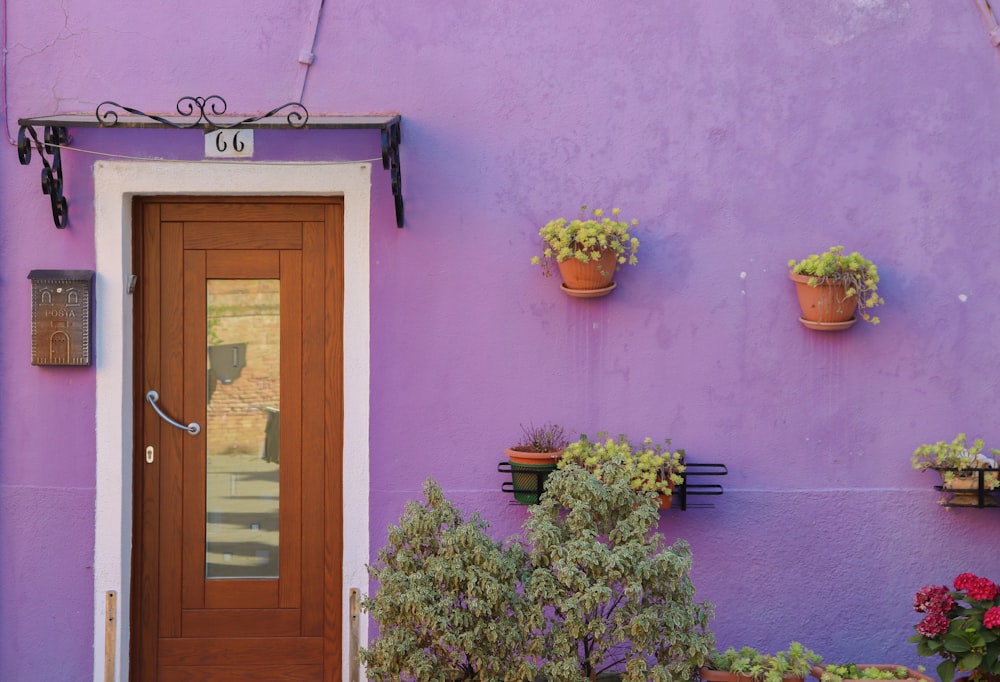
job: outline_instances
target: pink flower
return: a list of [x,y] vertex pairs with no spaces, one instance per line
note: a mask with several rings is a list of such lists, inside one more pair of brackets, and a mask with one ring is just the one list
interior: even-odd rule
[[917,612],[940,613],[946,613],[955,607],[955,603],[946,586],[927,586],[920,589],[916,594],[914,598],[914,608]]
[[966,572],[967,573],[962,573],[957,576],[954,582],[954,588],[957,590],[966,590],[971,585],[981,579],[974,574]]
[[978,578],[970,584],[966,590],[970,598],[982,601],[988,601],[994,599],[998,593],[998,586],[990,580],[985,578]]
[[931,612],[915,627],[918,633],[927,637],[934,637],[946,633],[950,625],[950,620],[943,614],[939,612]]
[[983,619],[984,626],[988,629],[992,629],[1000,627],[1000,607],[993,607],[985,612]]

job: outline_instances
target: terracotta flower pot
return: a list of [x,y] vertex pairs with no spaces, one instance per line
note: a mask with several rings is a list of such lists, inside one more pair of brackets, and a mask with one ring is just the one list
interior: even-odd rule
[[[951,494],[946,503],[951,506],[979,507],[979,477],[977,471],[951,471],[940,469],[936,469],[942,480],[941,490]],[[984,477],[983,505],[990,507],[998,506],[998,502],[991,494],[991,484],[997,480],[998,472],[985,472]],[[953,474],[949,478],[945,475],[949,473]]]
[[[933,682],[933,678],[905,666],[885,664],[857,664],[859,669],[874,668],[882,670],[894,670],[898,668],[905,668],[907,672],[907,678],[900,678],[894,682]],[[824,666],[813,666],[812,671],[812,676],[821,680],[825,670]],[[870,682],[870,680],[857,680],[848,678],[844,678],[843,682]]]
[[669,486],[670,494],[662,493],[658,495],[660,503],[659,505],[659,509],[664,510],[669,509],[672,505],[674,495],[673,494],[676,489],[676,486],[672,481]]
[[[759,682],[748,676],[730,672],[711,669],[712,668],[702,667],[699,674],[702,682]],[[782,678],[783,682],[804,682],[804,678],[796,676],[786,676]]]
[[823,331],[834,331],[848,328],[856,322],[855,312],[857,304],[857,295],[847,296],[845,284],[840,282],[821,283],[814,287],[809,285],[810,277],[789,272],[789,277],[795,282],[798,299],[802,312],[801,323],[808,328]]
[[605,250],[600,259],[583,263],[573,258],[557,263],[563,282],[562,289],[570,295],[580,297],[594,297],[606,295],[617,285],[612,281],[617,265],[617,253],[611,250]]
[[538,452],[514,448],[507,448],[505,453],[511,463],[511,478],[515,500],[525,504],[535,504],[539,502],[540,495],[544,488],[544,483],[548,475],[557,468],[556,464],[562,456],[564,451],[560,450],[553,452]]

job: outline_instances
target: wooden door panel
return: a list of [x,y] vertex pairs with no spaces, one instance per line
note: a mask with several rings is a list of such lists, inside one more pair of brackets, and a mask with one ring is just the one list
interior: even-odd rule
[[[228,660],[239,660],[246,665],[266,665],[281,661],[319,660],[322,650],[322,639],[318,637],[280,638],[238,638],[191,640],[173,639],[163,642],[160,661],[163,665],[174,666],[211,665],[214,656],[218,656]],[[212,651],[212,656],[205,656],[205,649]]]
[[205,609],[181,611],[183,622],[184,636],[194,638],[218,638],[222,632],[229,637],[270,637],[283,638],[301,635],[300,609],[262,609],[240,608],[238,609]]
[[219,199],[210,202],[196,199],[186,199],[178,197],[162,204],[162,221],[188,221],[195,222],[208,221],[226,223],[242,222],[321,221],[325,219],[326,206],[337,202],[328,200],[307,198],[266,201],[244,200],[239,198]]
[[301,223],[273,222],[185,222],[185,248],[194,249],[218,249],[222,250],[251,248],[270,249],[302,249]]
[[277,279],[280,275],[280,260],[279,251],[271,250],[262,251],[244,250],[233,250],[229,251],[206,251],[206,277],[213,279]]
[[279,606],[285,608],[300,607],[302,585],[301,576],[302,548],[301,543],[302,521],[302,508],[313,501],[302,498],[301,478],[302,446],[302,374],[308,370],[302,362],[302,262],[302,251],[280,251],[281,281],[281,327],[282,349],[281,360],[282,424],[293,424],[296,428],[282,428],[280,435],[281,447],[280,489],[283,497],[298,500],[299,504],[282,507],[279,519],[281,541],[280,566]]
[[269,665],[265,666],[232,666],[223,668],[205,667],[169,667],[162,670],[159,682],[232,682],[236,680],[247,682],[319,682],[325,679],[322,666],[314,665]]
[[227,580],[209,581],[205,591],[204,607],[211,609],[251,608],[265,609],[280,608],[279,599],[278,580]]
[[[341,524],[342,400],[342,206],[337,199],[147,199],[135,200],[136,252],[141,298],[137,340],[137,397],[156,389],[159,407],[179,423],[199,422],[203,430],[195,436],[166,424],[147,403],[137,416],[137,507],[133,622],[137,624],[131,669],[133,680],[340,680],[341,544]],[[274,359],[280,375],[270,405],[280,406],[279,454],[262,470],[277,481],[277,564],[254,578],[219,569],[219,553],[230,542],[219,527],[247,521],[213,520],[213,567],[207,575],[208,465],[208,400],[218,389],[214,378],[206,393],[208,338],[208,287],[213,280],[279,280],[275,310],[279,310]],[[235,494],[214,478],[212,500]],[[271,346],[260,345],[246,355],[259,361]],[[146,444],[155,449],[154,464],[144,464]],[[211,343],[238,343],[228,337]],[[275,524],[263,528],[274,534]]]

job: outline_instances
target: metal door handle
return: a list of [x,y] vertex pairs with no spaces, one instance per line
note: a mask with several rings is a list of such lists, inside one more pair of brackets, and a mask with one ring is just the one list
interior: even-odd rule
[[194,421],[186,426],[174,420],[164,413],[157,404],[159,397],[158,391],[153,390],[149,390],[145,397],[156,413],[166,422],[173,426],[186,431],[193,436],[199,434],[201,429],[200,425]]

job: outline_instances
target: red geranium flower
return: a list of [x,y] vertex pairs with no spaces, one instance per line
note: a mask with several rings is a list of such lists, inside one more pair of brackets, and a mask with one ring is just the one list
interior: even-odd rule
[[993,607],[985,612],[983,619],[984,626],[988,629],[992,629],[1000,627],[1000,607]]
[[915,627],[919,634],[929,637],[934,637],[946,633],[950,625],[950,621],[944,614],[937,612],[931,612]]
[[914,599],[914,608],[916,612],[945,613],[954,607],[955,603],[946,586],[926,586],[917,592]]
[[957,590],[966,590],[971,585],[981,579],[974,574],[966,572],[967,573],[962,573],[957,576],[954,582],[954,588]]
[[970,584],[966,590],[967,594],[973,599],[983,601],[988,601],[994,599],[998,593],[998,589],[997,585],[987,578],[978,578]]

